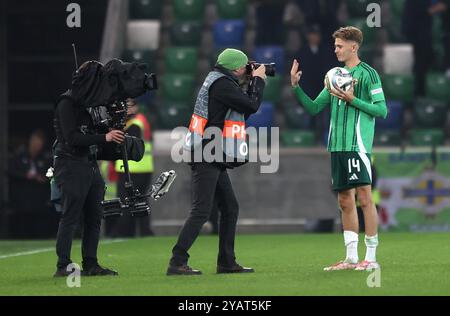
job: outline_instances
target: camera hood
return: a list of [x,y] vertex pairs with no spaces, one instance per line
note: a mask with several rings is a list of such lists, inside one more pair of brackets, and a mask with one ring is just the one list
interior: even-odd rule
[[124,62],[118,59],[113,59],[104,65],[97,61],[89,61],[85,63],[73,74],[72,81],[72,95],[76,104],[87,108],[107,105],[118,101],[122,101],[128,98],[134,98],[142,95],[149,90],[147,82],[150,75],[146,73],[147,65],[145,64],[133,62],[133,63]]

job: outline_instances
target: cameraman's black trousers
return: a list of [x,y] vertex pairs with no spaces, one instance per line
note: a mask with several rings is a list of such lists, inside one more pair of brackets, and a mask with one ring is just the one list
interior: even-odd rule
[[79,160],[70,158],[60,158],[58,157],[55,162],[55,179],[61,190],[62,196],[62,203],[63,213],[60,222],[57,237],[56,250],[58,258],[57,267],[62,269],[72,262],[70,258],[73,235],[81,218],[83,219],[82,226],[83,233],[82,242],[82,247],[83,269],[97,264],[97,250],[99,239],[102,215],[101,202],[103,200],[105,189],[105,184],[101,176],[99,169],[95,160],[91,161],[85,158]]
[[231,267],[236,263],[234,249],[234,244],[237,220],[238,220],[239,207],[226,169],[220,167],[214,164],[204,163],[196,163],[192,165],[192,172],[191,195],[192,207],[191,212],[180,233],[177,243],[172,251],[173,255],[170,261],[170,266],[181,266],[187,264],[189,256],[188,252],[201,231],[203,224],[208,221],[215,199],[220,207],[219,240],[219,251],[217,264],[226,267]]

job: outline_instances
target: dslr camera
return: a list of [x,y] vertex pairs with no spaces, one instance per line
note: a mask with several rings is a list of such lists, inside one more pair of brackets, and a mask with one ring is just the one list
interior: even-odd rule
[[259,68],[262,64],[263,65],[266,67],[266,76],[271,77],[275,77],[276,73],[276,63],[264,64],[257,63],[252,61],[253,62],[249,62],[246,66],[246,69],[247,75],[251,77],[254,70]]

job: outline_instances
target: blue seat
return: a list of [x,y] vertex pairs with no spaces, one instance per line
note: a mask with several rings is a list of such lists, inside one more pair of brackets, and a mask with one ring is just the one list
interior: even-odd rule
[[274,118],[274,112],[275,112],[273,103],[269,102],[263,102],[260,107],[260,108],[257,113],[254,114],[250,116],[246,122],[247,127],[253,127],[258,128],[263,127],[267,127],[269,128],[273,126]]
[[388,113],[388,115],[386,119],[379,119],[379,117],[376,121],[376,128],[383,129],[399,129],[402,127],[403,123],[403,112],[404,106],[402,102],[398,101],[387,101]]
[[156,95],[156,91],[154,90],[150,91],[148,91],[142,95],[136,98],[135,99],[138,104],[143,104],[147,106],[149,106],[153,105]]
[[242,20],[220,20],[214,24],[213,31],[214,44],[216,48],[227,47],[242,47],[244,43],[245,29],[245,22]]
[[324,131],[323,129],[322,137],[322,141],[324,146],[327,147],[328,145],[329,140],[329,136],[330,130],[329,132],[329,127],[327,127]]
[[285,62],[284,50],[282,46],[259,46],[254,49],[253,54],[253,60],[257,62],[266,64],[271,63],[276,63],[277,71],[278,74],[284,74]]

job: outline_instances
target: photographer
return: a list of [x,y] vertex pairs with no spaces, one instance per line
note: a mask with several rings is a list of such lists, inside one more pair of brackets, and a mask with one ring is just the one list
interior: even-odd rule
[[124,132],[119,130],[106,131],[96,134],[91,117],[85,106],[87,101],[98,87],[96,79],[103,65],[97,62],[91,61],[83,64],[73,75],[72,88],[60,97],[56,105],[54,123],[57,141],[54,147],[54,172],[55,180],[62,194],[62,201],[63,212],[60,222],[57,236],[56,251],[58,257],[57,270],[54,277],[65,277],[72,272],[65,269],[72,262],[70,257],[73,235],[79,221],[83,217],[82,257],[83,275],[89,276],[108,275],[117,275],[118,273],[109,269],[101,267],[97,260],[97,253],[102,215],[101,202],[104,196],[105,184],[100,174],[96,159],[96,147],[111,143],[122,144],[125,139]]
[[[192,175],[192,184],[191,191],[192,207],[190,215],[181,231],[177,242],[172,251],[172,255],[166,275],[196,275],[202,273],[198,270],[192,269],[187,264],[189,256],[188,252],[199,234],[203,225],[209,218],[215,200],[221,205],[219,235],[219,253],[217,261],[217,273],[237,273],[254,272],[253,268],[245,268],[239,265],[236,261],[234,250],[234,242],[239,208],[227,170],[243,164],[226,163],[217,161],[210,163],[204,161],[191,163]],[[239,126],[245,126],[244,118],[258,111],[262,101],[263,91],[265,85],[266,69],[263,64],[257,69],[250,69],[251,78],[248,91],[244,92],[239,84],[245,81],[248,75],[248,58],[243,52],[233,49],[226,49],[219,56],[215,68],[207,77],[199,93],[195,107],[192,122],[197,122],[197,117],[205,123],[204,128],[214,127],[219,128],[227,136],[227,129],[234,123],[231,118],[237,117],[241,119]],[[196,132],[199,124],[191,123],[190,132]],[[211,140],[203,139],[200,145],[204,146]]]

